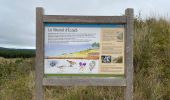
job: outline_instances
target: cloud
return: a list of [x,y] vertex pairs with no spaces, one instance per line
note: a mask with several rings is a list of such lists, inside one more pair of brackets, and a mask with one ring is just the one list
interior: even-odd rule
[[6,47],[25,48],[35,48],[35,8],[39,6],[43,6],[45,10],[45,14],[68,15],[100,15],[104,16],[113,15],[120,15],[124,14],[124,10],[127,8],[134,8],[135,12],[135,16],[136,14],[137,16],[140,11],[142,13],[142,17],[149,16],[153,14],[154,16],[154,14],[162,16],[168,16],[169,13],[170,15],[170,5],[169,7],[170,1],[168,0],[145,0],[141,1],[137,0],[14,0],[1,0],[0,3],[0,46]]
[[11,47],[23,48],[28,47],[34,47],[35,45],[35,16],[34,12],[35,8],[35,4],[33,2],[29,2],[25,0],[26,1],[18,0],[14,1],[8,0],[3,0],[5,1],[0,1],[0,38],[0,46]]

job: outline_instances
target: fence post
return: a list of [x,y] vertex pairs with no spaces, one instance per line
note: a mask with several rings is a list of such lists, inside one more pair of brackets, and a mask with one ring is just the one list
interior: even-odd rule
[[36,92],[36,100],[44,100],[44,96],[43,83],[42,85],[44,69],[43,67],[44,63],[43,59],[44,61],[44,54],[43,56],[44,52],[44,32],[43,17],[43,8],[38,7],[37,9],[36,7],[36,60],[35,71],[36,69],[35,74],[36,80],[35,84]]
[[127,10],[126,8],[125,15],[127,18],[126,30],[125,37],[125,72],[126,80],[125,95],[125,100],[133,100],[133,71],[134,73],[133,69],[134,71],[133,64],[133,24],[134,20],[133,18],[134,14],[132,13],[134,13],[133,9],[129,8]]

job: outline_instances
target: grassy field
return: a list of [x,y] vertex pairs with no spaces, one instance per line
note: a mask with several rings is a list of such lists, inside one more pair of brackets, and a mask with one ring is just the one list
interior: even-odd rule
[[[163,19],[159,19],[157,20],[153,18],[149,18],[144,21],[139,18],[135,20],[135,24],[134,47],[134,68],[135,66],[134,75],[134,100],[170,100],[170,22]],[[11,58],[7,59],[3,58],[0,58],[0,100],[35,100],[35,70],[34,66],[35,66],[34,58]],[[123,100],[123,88],[119,87],[73,87],[45,87],[45,100]]]

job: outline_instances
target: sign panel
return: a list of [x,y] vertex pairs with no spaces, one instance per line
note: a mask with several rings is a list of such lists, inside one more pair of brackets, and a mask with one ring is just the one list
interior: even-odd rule
[[124,75],[124,33],[125,29],[123,24],[67,24],[49,23],[45,23],[45,52],[44,57],[45,55],[44,64],[44,73],[48,75],[64,75],[68,74],[77,75]]

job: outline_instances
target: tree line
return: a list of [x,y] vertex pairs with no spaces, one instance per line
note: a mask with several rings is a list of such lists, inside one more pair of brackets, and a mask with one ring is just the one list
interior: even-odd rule
[[5,49],[7,48],[3,49],[5,48],[0,48],[0,57],[9,58],[26,58],[35,57],[35,50],[33,49]]

